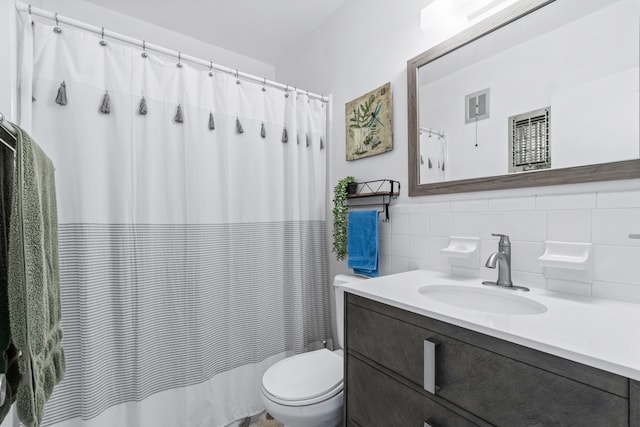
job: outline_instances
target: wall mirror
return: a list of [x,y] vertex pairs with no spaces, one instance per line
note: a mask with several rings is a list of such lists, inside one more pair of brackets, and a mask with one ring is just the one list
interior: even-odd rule
[[632,178],[640,177],[639,95],[640,3],[636,0],[520,0],[503,10],[408,61],[409,196],[416,196]]

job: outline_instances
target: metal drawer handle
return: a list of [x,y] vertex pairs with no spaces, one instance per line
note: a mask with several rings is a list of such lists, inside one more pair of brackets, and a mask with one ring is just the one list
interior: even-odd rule
[[5,374],[0,374],[0,406],[3,406],[5,402],[6,396],[6,378]]
[[426,339],[424,341],[424,381],[423,386],[425,390],[433,394],[436,394],[436,349],[438,342]]

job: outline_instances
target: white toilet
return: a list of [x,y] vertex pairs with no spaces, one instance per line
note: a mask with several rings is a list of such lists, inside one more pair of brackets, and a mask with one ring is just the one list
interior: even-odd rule
[[[343,355],[342,350],[333,351],[322,349],[293,356],[280,361],[269,368],[263,376],[261,391],[262,401],[268,413],[287,427],[333,427],[341,425],[343,412]],[[343,347],[343,336],[344,294],[342,290],[335,287],[337,327],[339,346]],[[334,287],[343,283],[365,279],[364,277],[348,275],[337,275],[334,279]]]

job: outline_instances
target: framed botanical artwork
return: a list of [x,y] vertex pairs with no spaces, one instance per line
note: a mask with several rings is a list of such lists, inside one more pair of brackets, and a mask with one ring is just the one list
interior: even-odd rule
[[392,119],[392,97],[390,82],[362,96],[351,101],[346,104],[346,160],[348,161],[379,154],[392,150],[393,146]]

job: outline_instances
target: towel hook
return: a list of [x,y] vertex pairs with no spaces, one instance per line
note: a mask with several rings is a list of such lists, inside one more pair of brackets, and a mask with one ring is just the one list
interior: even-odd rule
[[179,68],[182,68],[183,66],[183,64],[181,62],[181,52],[178,52],[178,63],[175,65]]
[[144,40],[142,41],[142,45],[143,53],[142,51],[141,55],[143,58],[147,58],[148,56],[148,54],[146,52],[146,41]]
[[101,41],[98,43],[103,47],[107,45],[106,41],[104,39],[104,27],[102,27],[101,34]]
[[213,68],[213,64],[211,60],[210,62],[209,73],[208,73],[210,77],[213,77],[214,75]]
[[53,30],[53,31],[58,34],[59,34],[63,31],[62,30],[59,26],[59,23],[58,14],[56,11],[55,16],[56,25]]

